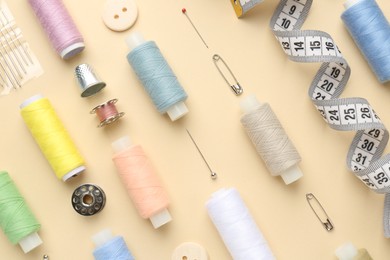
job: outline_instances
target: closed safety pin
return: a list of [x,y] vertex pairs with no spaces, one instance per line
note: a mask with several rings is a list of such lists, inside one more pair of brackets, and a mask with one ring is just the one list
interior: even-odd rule
[[[231,88],[235,94],[237,96],[243,93],[243,89],[240,85],[232,72],[229,67],[223,59],[218,54],[214,54],[212,58],[213,58],[214,63],[218,70],[221,75],[225,81]],[[222,62],[227,69],[231,75],[235,82],[235,84],[230,84],[226,77],[225,76],[222,72],[217,63],[218,63],[219,59]]]
[[[307,201],[312,209],[316,216],[322,224],[327,231],[331,231],[334,227],[329,217],[319,201],[317,199],[312,193],[307,193],[306,196]],[[316,206],[317,210],[313,207]],[[323,218],[320,217],[321,214]]]

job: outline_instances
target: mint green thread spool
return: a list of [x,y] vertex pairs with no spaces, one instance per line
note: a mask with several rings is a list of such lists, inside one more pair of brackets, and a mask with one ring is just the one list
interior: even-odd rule
[[24,252],[27,253],[43,243],[42,241],[37,233],[41,226],[33,214],[8,173],[4,171],[0,171],[0,226],[5,234],[12,244],[19,244]]

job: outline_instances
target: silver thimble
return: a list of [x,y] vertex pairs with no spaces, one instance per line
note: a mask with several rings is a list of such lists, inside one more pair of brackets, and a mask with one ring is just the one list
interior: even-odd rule
[[95,94],[101,90],[106,86],[106,83],[100,80],[90,65],[86,64],[79,64],[75,69],[75,73],[77,81],[82,92],[80,97],[87,97],[91,96]]

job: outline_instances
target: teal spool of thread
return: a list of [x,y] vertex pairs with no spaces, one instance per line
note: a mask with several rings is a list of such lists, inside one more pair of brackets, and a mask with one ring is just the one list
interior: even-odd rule
[[0,175],[0,225],[5,234],[12,244],[19,244],[24,252],[26,253],[40,245],[42,241],[37,233],[41,226],[26,203],[13,181],[7,172],[1,170]]
[[142,83],[149,96],[152,100],[157,110],[162,114],[167,113],[173,122],[186,114],[188,110],[184,102],[187,98],[187,94],[167,62],[155,42],[151,41],[145,41],[140,33],[132,33],[126,40],[128,46],[130,51],[127,57],[129,63]]

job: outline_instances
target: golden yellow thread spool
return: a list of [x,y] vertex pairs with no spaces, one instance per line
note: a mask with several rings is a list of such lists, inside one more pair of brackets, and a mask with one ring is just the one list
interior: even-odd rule
[[59,118],[55,112],[49,100],[40,95],[36,95],[28,99],[20,105],[21,110],[21,114],[26,124],[42,152],[50,164],[56,175],[60,179],[66,181],[70,178],[76,176],[85,170],[84,161]]

